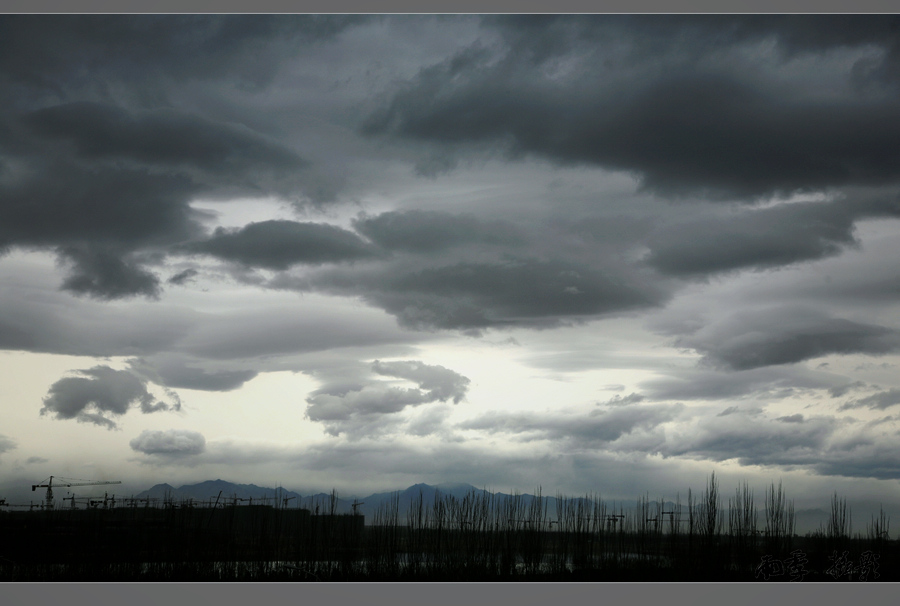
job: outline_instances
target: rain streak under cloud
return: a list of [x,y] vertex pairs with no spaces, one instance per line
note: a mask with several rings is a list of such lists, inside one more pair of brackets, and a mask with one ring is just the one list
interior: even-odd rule
[[809,494],[830,495],[836,482],[857,495],[889,500],[899,497],[900,318],[900,38],[897,17],[854,15],[317,16],[313,15],[5,15],[0,20],[0,345],[10,369],[3,382],[2,484],[52,475],[122,477],[135,485],[213,479],[355,493],[458,480],[495,489],[593,491],[624,498],[648,491],[669,494],[701,484],[707,472],[763,484],[785,476]]

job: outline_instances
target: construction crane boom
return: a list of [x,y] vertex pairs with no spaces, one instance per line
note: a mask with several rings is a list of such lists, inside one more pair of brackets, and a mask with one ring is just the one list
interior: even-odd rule
[[46,508],[51,510],[53,502],[53,487],[64,487],[81,486],[100,485],[121,484],[121,481],[98,481],[70,480],[66,478],[57,478],[58,482],[54,483],[54,476],[50,476],[50,478],[39,484],[32,485],[32,491],[35,491],[37,487],[47,488],[46,499]]

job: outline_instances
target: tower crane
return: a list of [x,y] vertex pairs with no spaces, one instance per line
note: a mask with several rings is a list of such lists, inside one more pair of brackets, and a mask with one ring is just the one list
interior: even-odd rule
[[53,503],[53,487],[66,487],[79,486],[100,485],[121,484],[121,481],[94,481],[80,480],[60,477],[56,478],[57,482],[54,484],[54,476],[50,476],[48,480],[46,480],[39,484],[32,485],[32,491],[35,491],[37,487],[47,488],[46,497],[46,509],[52,509]]

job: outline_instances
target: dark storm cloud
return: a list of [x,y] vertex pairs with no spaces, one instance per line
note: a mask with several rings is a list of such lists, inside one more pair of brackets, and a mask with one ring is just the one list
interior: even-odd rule
[[[40,110],[28,118],[33,128],[43,134],[37,138],[20,133],[16,136],[29,142],[20,145],[28,149],[7,157],[9,176],[0,186],[5,200],[0,212],[0,243],[30,245],[102,243],[126,249],[177,242],[199,233],[199,214],[189,208],[188,201],[200,193],[210,194],[224,187],[240,186],[245,193],[267,193],[279,177],[291,178],[304,163],[294,153],[242,127],[215,123],[206,119],[170,110],[133,115],[123,109],[99,104],[75,103]],[[45,137],[73,142],[71,149],[54,141],[43,141]]]
[[272,220],[252,223],[236,230],[217,229],[209,239],[185,246],[187,250],[205,253],[223,259],[248,265],[280,270],[286,269],[295,264],[319,264],[362,259],[376,255],[375,251],[352,232],[325,223],[305,223],[282,220]]
[[804,422],[804,416],[801,414],[796,414],[792,415],[789,415],[776,418],[775,420],[780,422],[789,423],[800,423]]
[[[839,47],[870,45],[885,48],[889,54],[885,59],[895,60],[900,44],[897,35],[899,26],[897,16],[891,15],[841,15],[746,15],[732,19],[725,25],[733,30],[737,38],[768,37],[775,38],[783,52],[790,54],[805,52],[818,52]],[[707,26],[714,32],[714,19],[707,17]]]
[[10,438],[4,435],[0,434],[0,455],[13,449],[17,448],[17,443]]
[[187,206],[193,196],[231,188],[246,193],[267,193],[284,177],[290,179],[305,164],[296,154],[243,127],[216,123],[201,117],[170,110],[132,113],[118,107],[80,102],[41,109],[27,116],[27,123],[39,136],[27,140],[32,152],[13,157],[20,167],[0,187],[6,201],[0,211],[0,243],[7,245],[54,246],[74,263],[76,270],[62,287],[73,292],[109,299],[135,295],[155,296],[159,293],[158,278],[126,259],[130,251],[151,247],[164,247],[200,234],[199,215]]
[[861,381],[856,381],[851,383],[847,383],[842,385],[836,386],[828,390],[829,395],[833,398],[840,397],[847,394],[850,391],[866,387],[866,384]]
[[483,22],[499,31],[514,49],[536,63],[570,52],[574,44],[585,44],[612,37],[632,42],[633,46],[627,49],[630,57],[639,57],[677,50],[691,57],[696,57],[727,45],[766,40],[773,42],[784,57],[791,57],[798,54],[869,45],[888,49],[892,56],[898,52],[898,19],[891,15],[811,15],[746,15],[688,15],[671,14],[667,15],[606,15],[600,18],[592,16],[542,15],[501,15],[484,17]]
[[900,480],[900,466],[897,462],[900,458],[900,450],[893,444],[888,445],[870,445],[866,447],[861,447],[849,453],[838,452],[828,457],[813,459],[801,459],[797,464],[805,464],[812,470],[821,475],[867,478],[873,478],[883,480]]
[[867,408],[875,410],[884,410],[890,407],[900,405],[900,389],[893,388],[889,390],[880,392],[867,397],[851,400],[842,405],[839,410],[845,410],[859,408]]
[[15,245],[53,248],[70,262],[74,270],[62,287],[72,292],[108,299],[140,295],[154,297],[159,293],[159,278],[135,262],[134,251],[160,249],[201,235],[199,215],[188,206],[191,197],[216,186],[200,187],[186,173],[159,174],[146,169],[117,166],[82,166],[71,160],[54,161],[28,160],[21,174],[0,184],[4,201],[0,208],[0,249]]
[[128,361],[131,370],[157,384],[172,388],[182,388],[209,391],[230,391],[238,388],[248,381],[257,376],[258,372],[254,370],[236,370],[208,371],[204,369],[191,366],[183,360],[176,356],[157,356],[154,360],[134,359]]
[[74,299],[49,289],[47,284],[22,283],[12,278],[0,290],[0,348],[14,350],[82,356],[126,356],[147,355],[176,348],[180,341],[198,329],[202,315],[186,308],[170,306],[156,302],[132,301],[128,306],[110,306],[101,301],[89,299]]
[[898,224],[893,221],[873,221],[859,227],[872,233],[873,228],[884,234],[865,239],[859,248],[836,259],[830,260],[821,268],[825,270],[824,276],[817,271],[797,273],[796,278],[775,291],[767,294],[771,297],[802,297],[810,300],[831,302],[849,306],[855,309],[868,309],[874,311],[885,305],[894,305],[900,298],[900,274],[897,270],[896,253],[900,238],[886,231]]
[[641,402],[646,398],[642,395],[637,393],[632,393],[627,396],[616,395],[609,400],[603,403],[603,405],[615,407],[622,406],[627,406]]
[[502,221],[483,221],[472,215],[455,215],[443,212],[419,210],[386,212],[375,216],[361,216],[354,221],[353,225],[356,230],[385,249],[425,253],[436,252],[456,246],[478,243],[501,245],[513,245],[522,244],[523,240],[512,224]]
[[116,422],[104,415],[122,416],[132,407],[138,407],[145,413],[168,410],[173,406],[155,400],[154,396],[146,390],[146,382],[132,372],[115,370],[107,366],[96,366],[90,369],[78,371],[83,377],[65,377],[55,382],[49,389],[48,394],[44,399],[41,415],[52,414],[58,419],[73,419],[105,426],[110,429],[117,428]]
[[568,440],[585,445],[610,443],[637,430],[649,431],[659,425],[673,420],[685,409],[681,403],[673,405],[643,405],[592,411],[587,415],[550,415],[527,413],[514,414],[497,412],[489,413],[457,425],[461,429],[478,430],[490,433],[523,434],[526,440],[548,439],[553,440]]
[[201,237],[200,215],[188,206],[197,196],[276,195],[307,199],[316,187],[304,170],[309,163],[280,141],[247,125],[255,123],[234,110],[228,118],[179,106],[180,87],[192,81],[208,92],[217,87],[223,100],[236,88],[259,91],[270,83],[284,61],[319,41],[330,39],[360,19],[310,16],[236,16],[9,15],[0,17],[0,100],[0,199],[0,253],[18,246],[57,250],[74,269],[62,286],[70,293],[104,299],[159,295],[159,280],[145,265],[162,260],[171,246]]
[[367,20],[366,16],[313,15],[4,15],[0,21],[0,70],[14,85],[64,97],[66,89],[94,87],[107,93],[105,84],[111,78],[128,82],[135,86],[146,85],[146,94],[157,100],[166,96],[158,85],[160,80],[200,80],[225,79],[242,88],[258,89],[271,81],[285,56],[294,55],[304,45],[331,38],[352,25]]
[[680,457],[700,460],[723,461],[734,459],[742,466],[776,466],[788,469],[804,469],[820,475],[885,479],[900,479],[900,465],[897,456],[898,449],[892,435],[863,433],[859,423],[827,417],[804,417],[798,414],[775,418],[768,418],[762,415],[735,414],[730,416],[701,419],[695,424],[677,431],[667,431],[665,444],[657,451],[665,457]]
[[778,399],[807,393],[811,390],[825,390],[846,383],[846,377],[810,370],[800,367],[764,367],[728,372],[703,366],[696,368],[680,368],[675,371],[663,372],[664,376],[639,382],[639,386],[649,400],[715,400],[751,397],[755,399]]
[[671,275],[700,275],[746,268],[770,268],[837,255],[847,247],[859,244],[854,235],[855,220],[878,216],[900,216],[900,204],[896,199],[880,198],[857,199],[852,198],[833,202],[810,202],[787,204],[761,209],[743,209],[726,215],[667,225],[649,238],[650,253],[644,260],[663,273]]
[[188,178],[182,175],[162,175],[135,168],[113,167],[81,167],[70,161],[54,162],[40,159],[26,162],[21,174],[0,184],[3,203],[0,207],[0,248],[16,245],[28,247],[52,248],[71,261],[74,271],[64,287],[73,292],[104,298],[139,295],[156,296],[158,279],[128,258],[131,251],[178,241],[200,232],[196,214],[188,207],[188,200],[197,190]]
[[[534,155],[563,164],[587,164],[639,173],[646,188],[670,194],[704,193],[715,197],[756,197],[774,193],[849,185],[898,183],[896,167],[900,154],[900,105],[894,97],[869,96],[859,91],[824,101],[765,72],[770,66],[746,52],[746,43],[761,44],[769,37],[785,41],[784,49],[817,52],[840,47],[860,49],[868,43],[895,58],[897,43],[873,14],[859,29],[873,30],[850,38],[833,28],[813,37],[815,18],[800,27],[805,34],[790,35],[796,28],[773,20],[752,26],[721,30],[723,23],[712,18],[655,20],[654,24],[603,16],[554,21],[551,33],[517,37],[500,57],[484,49],[470,49],[442,63],[426,68],[365,121],[361,132],[446,145],[498,145],[514,157]],[[852,89],[862,70],[871,81],[878,67],[858,62],[856,70],[841,64],[830,76],[835,86]],[[664,42],[652,38],[653,27],[668,30]],[[706,54],[716,60],[697,61]],[[533,32],[534,22],[522,29]],[[754,35],[735,35],[754,30]]]
[[108,300],[125,298],[139,295],[154,298],[160,294],[159,280],[156,275],[129,261],[120,254],[95,246],[63,246],[57,249],[64,261],[70,262],[73,268],[62,284],[62,289],[77,294],[83,294],[99,299]]
[[811,308],[793,307],[778,307],[766,309],[735,313],[727,318],[697,330],[694,334],[678,339],[677,345],[692,348],[703,355],[703,361],[717,367],[745,370],[775,365],[790,364],[831,354],[862,353],[872,355],[884,354],[900,350],[900,332],[892,328],[830,317]]
[[238,388],[258,375],[258,371],[250,370],[208,372],[204,370],[186,367],[175,370],[164,369],[162,376],[165,385],[171,387],[210,391],[230,391]]
[[401,325],[418,329],[448,328],[475,331],[492,327],[517,326],[545,327],[601,315],[644,309],[662,304],[669,297],[662,285],[646,281],[637,272],[624,276],[620,270],[607,272],[589,265],[559,260],[542,260],[531,258],[509,258],[497,263],[465,262],[416,270],[403,270],[357,273],[334,271],[314,276],[307,285],[331,293],[357,296],[395,316]]
[[167,281],[168,284],[183,285],[193,280],[200,273],[197,269],[189,268],[170,277]]
[[442,366],[425,364],[419,361],[382,362],[377,360],[370,367],[371,372],[383,376],[406,380],[418,385],[412,388],[394,387],[383,381],[373,380],[363,376],[332,377],[328,384],[313,392],[308,398],[306,416],[311,420],[325,423],[327,431],[333,435],[343,433],[357,437],[378,428],[384,424],[395,425],[395,420],[387,416],[402,411],[407,408],[435,402],[449,402],[458,403],[464,399],[470,382],[468,378]]
[[132,161],[148,166],[199,170],[202,178],[206,172],[217,184],[226,184],[236,178],[239,184],[253,186],[254,181],[239,183],[250,174],[257,178],[264,173],[279,175],[303,168],[306,163],[294,152],[243,126],[218,123],[200,116],[170,109],[130,112],[119,107],[87,102],[75,102],[37,110],[26,117],[26,122],[38,135],[58,142],[69,142],[74,148],[74,155],[83,160]]
[[145,169],[107,166],[83,167],[71,160],[53,161],[40,158],[27,158],[15,176],[0,183],[3,200],[0,210],[0,242],[6,245],[15,244],[37,246],[46,246],[98,242],[127,249],[138,246],[183,239],[199,231],[198,217],[188,206],[189,199],[200,191],[185,175],[154,174]]
[[160,386],[221,391],[234,389],[265,370],[297,370],[330,351],[345,356],[348,348],[362,348],[348,355],[408,357],[413,345],[429,337],[399,329],[394,319],[382,312],[357,305],[343,305],[316,295],[301,305],[289,295],[281,295],[281,304],[254,304],[216,313],[200,313],[185,306],[159,301],[128,301],[128,305],[111,305],[96,299],[74,299],[53,289],[49,276],[18,275],[14,272],[3,274],[4,288],[0,288],[0,349],[82,356],[140,358],[146,363],[139,368],[143,378]]
[[669,433],[667,441],[661,452],[664,456],[676,456],[719,461],[737,458],[742,465],[768,464],[784,464],[791,460],[791,453],[798,451],[818,453],[827,448],[829,438],[833,435],[839,424],[835,419],[819,417],[802,420],[769,419],[758,415],[734,414],[723,417],[717,416],[701,420],[689,431],[678,434]]
[[[343,348],[378,346],[382,349],[407,351],[407,346],[425,339],[428,335],[419,335],[397,329],[396,322],[381,312],[364,308],[323,303],[298,308],[295,302],[277,305],[259,305],[233,312],[206,316],[186,322],[181,318],[180,334],[174,335],[174,342],[165,341],[171,334],[144,334],[144,323],[140,322],[140,336],[145,341],[160,339],[142,351],[129,352],[124,355],[146,355],[150,353],[176,352],[201,360],[242,360],[248,358],[270,358],[274,356],[318,352]],[[246,370],[241,367],[228,370]],[[0,317],[0,329],[4,326]]]
[[130,446],[134,451],[164,459],[178,459],[202,454],[206,448],[206,442],[203,435],[194,431],[173,429],[165,431],[157,431],[145,430],[137,437],[130,441]]
[[45,458],[37,456],[33,456],[26,459],[26,463],[29,464],[47,463],[49,460]]

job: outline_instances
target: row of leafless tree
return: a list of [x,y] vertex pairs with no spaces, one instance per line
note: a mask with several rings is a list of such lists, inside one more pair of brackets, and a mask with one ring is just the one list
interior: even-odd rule
[[[677,496],[675,504],[642,496],[633,508],[606,504],[597,494],[572,499],[557,494],[555,511],[551,511],[539,489],[534,497],[518,494],[497,496],[485,491],[474,491],[461,498],[439,494],[428,504],[420,494],[402,516],[398,495],[381,505],[366,531],[364,560],[360,569],[377,577],[446,576],[464,578],[485,578],[524,575],[557,574],[579,570],[618,570],[638,567],[701,570],[719,569],[747,573],[759,564],[761,554],[784,558],[798,545],[794,500],[789,500],[781,482],[766,487],[762,511],[756,505],[754,492],[746,482],[736,488],[733,496],[724,501],[714,472],[699,495],[688,489],[686,508]],[[829,525],[818,548],[838,549],[850,540],[852,528],[846,500],[834,495]],[[888,540],[889,518],[883,513],[868,526],[867,538],[873,546]]]
[[[496,495],[486,491],[473,491],[461,497],[439,494],[427,501],[421,493],[402,511],[399,493],[382,503],[365,527],[361,516],[338,514],[335,491],[320,504],[318,516],[306,510],[259,506],[214,508],[185,507],[35,512],[27,535],[8,523],[6,546],[22,542],[22,548],[0,552],[0,575],[38,576],[33,579],[109,580],[153,577],[162,580],[292,579],[297,580],[483,580],[523,578],[562,578],[580,572],[611,580],[634,572],[647,581],[659,578],[716,580],[726,573],[750,580],[762,556],[783,560],[799,547],[809,552],[811,563],[824,570],[830,557],[864,541],[866,549],[887,554],[893,548],[889,536],[890,519],[882,512],[867,525],[865,536],[852,536],[852,518],[846,500],[833,495],[829,522],[806,538],[795,535],[795,511],[781,484],[767,486],[761,508],[747,482],[736,487],[733,497],[723,498],[714,472],[701,493],[688,490],[686,504],[641,496],[633,507],[604,501],[598,493],[572,498],[557,494],[554,508],[538,488],[535,495]],[[79,558],[47,558],[55,553],[38,546],[63,530],[77,540],[57,544],[79,552]],[[32,564],[9,566],[13,553],[20,562],[24,548],[34,553]],[[89,555],[78,545],[93,545]]]

